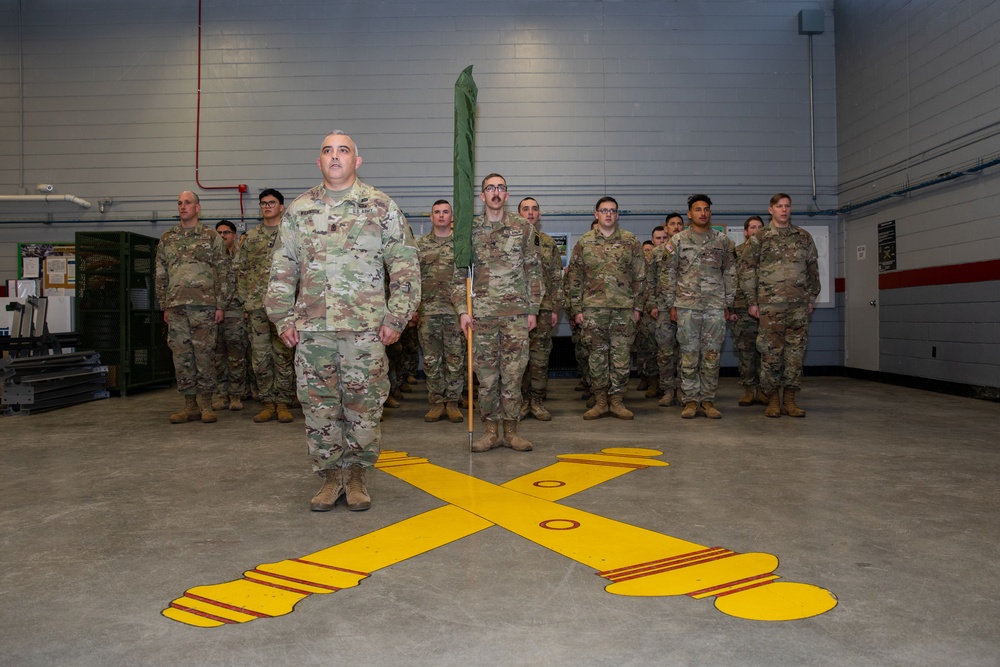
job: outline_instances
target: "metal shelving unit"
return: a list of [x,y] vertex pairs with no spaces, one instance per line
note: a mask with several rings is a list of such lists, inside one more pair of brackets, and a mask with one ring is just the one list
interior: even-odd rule
[[174,380],[172,358],[166,342],[166,326],[163,322],[163,314],[155,300],[155,256],[158,239],[128,232],[76,232],[77,267],[76,300],[76,324],[82,347],[98,351],[104,364],[109,365],[107,388],[126,393],[133,388],[157,384],[167,384]]

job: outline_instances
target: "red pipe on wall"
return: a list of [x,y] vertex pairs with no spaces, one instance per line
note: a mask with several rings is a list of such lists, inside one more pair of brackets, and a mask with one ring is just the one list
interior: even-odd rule
[[201,108],[202,40],[202,0],[198,0],[198,36],[197,59],[197,94],[196,127],[195,172],[195,179],[198,187],[205,190],[224,190],[233,189],[238,190],[240,198],[240,204],[241,222],[244,218],[244,208],[243,195],[248,192],[248,186],[244,184],[225,186],[205,186],[200,181],[200,112]]

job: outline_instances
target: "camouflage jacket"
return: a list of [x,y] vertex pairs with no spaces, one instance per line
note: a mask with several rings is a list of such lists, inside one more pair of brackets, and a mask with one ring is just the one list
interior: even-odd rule
[[539,249],[542,266],[544,287],[544,292],[539,311],[548,311],[559,312],[563,307],[563,270],[561,252],[552,237],[539,231],[538,235],[540,242]]
[[746,295],[742,287],[742,280],[744,270],[740,260],[743,253],[749,246],[749,241],[745,241],[735,248],[734,255],[737,267],[737,274],[736,291],[733,306],[733,310],[746,311],[748,307]]
[[[539,249],[541,241],[533,225],[517,215],[507,212],[501,221],[496,223],[487,222],[482,215],[474,217],[472,229],[473,293],[473,316],[478,317],[538,314],[544,290]],[[452,292],[452,302],[458,314],[467,314],[465,282],[468,271],[464,268],[457,268],[454,273]]]
[[420,316],[447,315],[456,315],[456,310],[451,301],[452,286],[455,272],[453,234],[443,237],[436,237],[433,230],[417,239],[419,254],[421,278],[421,299],[419,310]]
[[735,296],[736,266],[733,256],[733,242],[719,231],[709,228],[705,235],[696,234],[692,226],[672,237],[671,242],[675,249],[661,272],[659,289],[665,309],[673,307],[692,310],[719,310],[731,307]]
[[232,252],[225,248],[225,257],[224,262],[229,265],[228,276],[229,286],[227,291],[230,297],[224,308],[226,317],[242,317],[243,313],[242,303],[237,293],[237,276],[235,272],[239,256],[239,250],[237,246]]
[[239,253],[235,264],[237,277],[237,292],[244,309],[248,311],[263,310],[263,302],[269,279],[274,252],[276,248],[280,248],[280,226],[270,226],[259,224],[248,231],[241,239]]
[[643,309],[645,302],[645,285],[647,266],[641,243],[631,232],[617,228],[610,236],[605,237],[599,229],[590,230],[581,237],[573,249],[566,274],[567,312],[570,318],[582,313],[584,308]]
[[763,304],[814,304],[821,290],[817,252],[814,241],[808,232],[792,224],[785,228],[776,227],[772,222],[755,234],[748,243],[748,247],[741,257],[741,286],[746,295],[748,306]]
[[672,239],[668,239],[664,244],[654,249],[648,266],[645,310],[648,314],[654,307],[661,312],[667,311],[661,290],[661,277],[665,270],[665,267],[669,262],[674,249]]
[[157,247],[155,275],[156,297],[160,308],[164,309],[180,306],[200,306],[225,309],[231,298],[232,284],[230,274],[230,265],[226,258],[225,245],[219,233],[200,223],[187,230],[178,224],[163,234]]
[[[275,252],[264,302],[265,309],[280,333],[292,326],[301,331],[377,331],[382,324],[402,333],[420,301],[420,274],[416,243],[407,222],[393,201],[380,191],[357,180],[341,199],[334,199],[322,184],[300,195],[286,210],[281,223],[280,249]],[[385,271],[389,276],[389,298],[385,290]]]

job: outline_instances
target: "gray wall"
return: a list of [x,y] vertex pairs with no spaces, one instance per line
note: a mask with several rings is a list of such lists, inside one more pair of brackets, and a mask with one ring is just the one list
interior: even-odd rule
[[[546,231],[579,234],[588,228],[593,202],[602,194],[616,195],[624,212],[623,226],[645,237],[666,210],[682,209],[687,195],[705,191],[715,200],[716,221],[738,226],[749,213],[764,213],[769,195],[781,190],[793,195],[801,221],[837,227],[835,216],[805,217],[805,210],[831,210],[838,199],[833,3],[784,0],[745,2],[716,0],[489,2],[470,0],[353,2],[246,0],[205,0],[203,12],[200,178],[205,186],[248,184],[245,206],[252,225],[257,191],[274,186],[293,196],[319,181],[314,162],[322,134],[335,127],[349,130],[358,141],[365,161],[360,176],[395,197],[419,233],[431,201],[451,194],[453,86],[460,69],[472,63],[479,88],[477,175],[498,171],[508,176],[514,200],[530,193],[542,202]],[[18,18],[17,1],[0,0],[0,156],[0,195],[46,182],[95,204],[87,211],[68,203],[0,204],[0,277],[13,277],[16,241],[71,240],[76,229],[120,229],[158,236],[170,226],[179,190],[198,189],[206,218],[241,216],[235,190],[200,190],[194,184],[197,83],[197,2],[32,0]],[[796,31],[798,10],[820,7],[826,12],[826,33],[814,37],[817,199],[811,199],[807,38]],[[839,308],[817,314],[807,364],[840,364],[843,347]],[[840,233],[832,233],[833,261],[839,273]],[[19,99],[24,108],[23,153],[19,139]],[[23,49],[23,85],[18,85],[18,51]],[[109,199],[114,203],[101,215],[96,202]]]
[[[882,194],[925,182],[944,173],[962,171],[1000,156],[1000,89],[995,85],[1000,71],[1000,3],[989,1],[891,1],[839,0],[836,5],[840,205],[859,203]],[[911,286],[880,291],[879,369],[886,372],[993,387],[1000,387],[1000,312],[996,276],[984,272],[983,282]],[[1000,168],[993,168],[862,208],[845,218],[847,222],[871,216],[865,224],[896,220],[897,272],[960,266],[1000,258],[1000,228],[996,218],[1000,205]]]

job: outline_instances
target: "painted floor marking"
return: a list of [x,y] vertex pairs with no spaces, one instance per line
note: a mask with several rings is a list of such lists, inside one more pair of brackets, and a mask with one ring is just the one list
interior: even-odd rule
[[830,591],[807,584],[776,581],[777,557],[763,553],[740,554],[720,547],[707,547],[571,508],[554,502],[640,468],[668,465],[651,458],[662,453],[648,449],[612,448],[597,454],[559,456],[560,462],[498,486],[399,452],[383,452],[376,467],[444,501],[447,505],[302,558],[261,565],[235,581],[192,588],[162,612],[168,618],[199,627],[213,627],[290,613],[297,602],[313,593],[327,593],[354,586],[375,571],[439,547],[496,524],[531,541],[592,568],[611,583],[605,588],[610,593],[634,596],[667,596],[684,595],[697,599],[715,596],[715,607],[728,615],[753,620],[794,620],[822,614],[838,604]]

